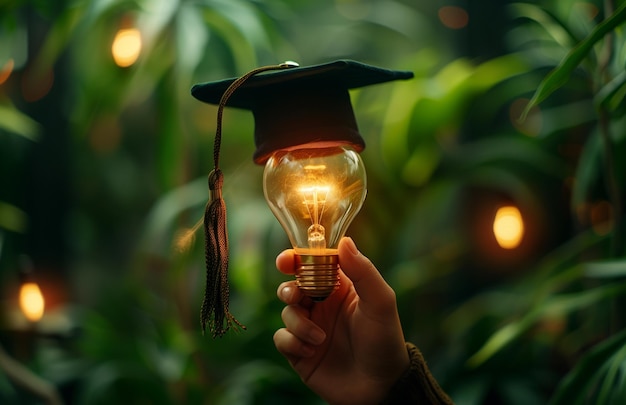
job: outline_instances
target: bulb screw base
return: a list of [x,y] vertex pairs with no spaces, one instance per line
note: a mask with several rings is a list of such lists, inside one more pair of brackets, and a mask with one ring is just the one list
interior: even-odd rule
[[317,255],[295,254],[295,267],[296,281],[297,285],[303,293],[314,301],[319,302],[323,301],[335,290],[339,287],[339,260],[338,255]]

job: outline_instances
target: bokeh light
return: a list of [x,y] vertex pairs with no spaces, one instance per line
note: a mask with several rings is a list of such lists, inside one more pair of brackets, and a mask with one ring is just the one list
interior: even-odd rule
[[591,205],[589,214],[590,218],[591,225],[594,232],[598,235],[602,236],[607,235],[612,231],[613,225],[613,212],[611,204],[607,201],[600,201]]
[[524,234],[524,225],[521,213],[517,207],[513,206],[505,206],[499,208],[496,213],[493,224],[493,229],[494,235],[499,246],[505,249],[513,249],[519,246]]
[[117,33],[113,41],[111,49],[114,61],[119,67],[128,67],[136,62],[141,52],[142,47],[142,43],[140,31],[135,28],[129,28],[125,29],[120,29]]
[[460,29],[464,28],[468,25],[469,21],[469,15],[466,10],[460,7],[456,6],[442,6],[438,11],[438,16],[442,24],[446,27],[452,29]]
[[44,313],[45,303],[43,295],[37,283],[31,282],[26,282],[21,286],[19,296],[20,309],[27,319],[32,322],[36,322],[40,320]]
[[54,82],[54,73],[52,69],[48,68],[42,69],[38,66],[30,66],[23,74],[21,80],[21,85],[22,95],[25,101],[30,102],[34,102],[42,99],[49,94]]
[[89,136],[89,143],[94,150],[100,154],[106,154],[116,150],[119,146],[122,136],[122,130],[117,117],[110,115],[105,115],[107,116],[100,117],[94,124]]
[[14,67],[14,63],[13,59],[8,59],[10,60],[6,61],[2,67],[0,67],[0,85],[7,81],[10,76],[12,72]]

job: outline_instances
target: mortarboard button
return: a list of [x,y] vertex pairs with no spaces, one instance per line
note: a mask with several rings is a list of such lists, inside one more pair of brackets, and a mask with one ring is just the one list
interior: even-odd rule
[[[226,106],[252,110],[255,122],[255,137],[256,150],[252,159],[258,164],[264,164],[274,151],[312,142],[331,142],[350,145],[359,152],[365,147],[365,142],[359,132],[352,107],[348,90],[396,80],[413,78],[413,72],[389,70],[349,60],[340,60],[313,66],[297,67],[261,74],[251,77],[236,90],[228,100]],[[237,78],[194,85],[190,93],[198,100],[212,104],[219,104],[223,94]]]

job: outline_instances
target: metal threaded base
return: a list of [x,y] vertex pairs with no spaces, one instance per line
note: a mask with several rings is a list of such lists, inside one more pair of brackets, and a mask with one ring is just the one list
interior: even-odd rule
[[303,293],[315,301],[324,301],[333,291],[339,287],[339,272],[338,274],[339,264],[338,255],[305,255],[295,254],[295,266],[296,282],[298,286]]

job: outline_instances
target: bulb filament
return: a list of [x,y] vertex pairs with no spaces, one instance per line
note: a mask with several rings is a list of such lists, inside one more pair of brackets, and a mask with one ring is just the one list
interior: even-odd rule
[[326,186],[312,186],[310,187],[303,187],[301,190],[307,211],[312,224],[308,229],[308,240],[309,248],[314,249],[326,249],[325,227],[320,224],[322,219],[330,187]]

